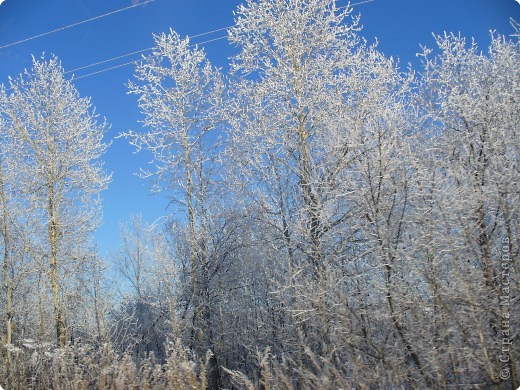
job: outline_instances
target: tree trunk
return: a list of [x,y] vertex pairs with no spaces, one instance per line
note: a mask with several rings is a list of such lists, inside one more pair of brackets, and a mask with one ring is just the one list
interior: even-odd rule
[[49,225],[50,259],[50,273],[52,296],[57,340],[59,347],[64,347],[66,344],[67,333],[65,323],[63,319],[63,314],[60,296],[60,289],[58,269],[58,248],[59,228],[55,207],[54,190],[51,185],[49,188],[49,201],[48,205],[49,209]]
[[320,322],[319,327],[319,341],[318,348],[319,354],[323,354],[327,352],[330,345],[329,319],[327,318],[324,297],[325,297],[325,269],[322,242],[321,239],[323,228],[320,215],[320,206],[317,194],[313,193],[312,188],[311,161],[309,156],[307,143],[309,135],[306,129],[304,119],[299,118],[299,157],[298,161],[299,165],[300,187],[303,194],[303,198],[307,220],[306,225],[311,243],[311,251],[309,256],[313,272],[313,282],[316,286],[317,296],[316,306]]
[[[6,344],[9,346],[12,342],[12,319],[13,315],[12,298],[12,284],[9,275],[9,264],[10,260],[9,251],[9,239],[8,216],[7,201],[4,189],[3,169],[0,163],[0,194],[2,205],[2,216],[3,218],[2,231],[4,251],[3,268],[3,281],[6,297]],[[11,368],[12,360],[10,348],[8,346],[7,351],[6,368],[7,384],[9,387],[11,376]]]

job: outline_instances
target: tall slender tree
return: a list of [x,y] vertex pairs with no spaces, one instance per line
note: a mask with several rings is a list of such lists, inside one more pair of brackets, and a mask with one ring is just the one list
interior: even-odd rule
[[[518,181],[520,156],[519,134],[520,128],[520,73],[516,65],[520,60],[519,41],[509,41],[503,36],[492,34],[488,54],[481,53],[475,42],[469,43],[463,36],[447,34],[436,36],[437,50],[426,49],[424,53],[424,67],[420,87],[422,99],[420,103],[426,124],[430,147],[426,154],[431,157],[422,163],[420,169],[424,185],[423,196],[429,198],[428,215],[437,219],[420,218],[425,225],[418,229],[427,229],[420,238],[423,243],[422,257],[432,264],[432,272],[425,277],[434,290],[436,317],[446,325],[438,332],[448,344],[453,343],[453,325],[461,342],[474,345],[467,357],[477,363],[481,371],[481,380],[498,385],[501,380],[498,375],[504,364],[493,356],[506,361],[514,387],[518,387],[519,377],[514,347],[496,347],[499,340],[509,339],[508,318],[518,314],[518,308],[508,300],[518,289],[518,275],[520,271],[518,235],[520,218]],[[452,352],[450,357],[452,368],[465,363],[460,362],[461,357]],[[463,318],[473,318],[473,331],[467,330]],[[456,370],[453,374],[458,382],[470,380]],[[443,220],[441,228],[436,220]]]
[[[174,204],[185,210],[184,226],[186,226],[191,270],[194,346],[199,355],[203,356],[208,348],[213,350],[213,339],[210,327],[208,242],[206,221],[207,193],[213,181],[217,146],[219,138],[215,131],[221,123],[225,85],[221,73],[210,64],[202,50],[190,47],[189,39],[182,39],[175,31],[155,36],[156,49],[136,67],[135,81],[129,84],[130,92],[139,96],[138,104],[145,117],[143,123],[149,132],[131,132],[124,134],[138,150],[145,149],[154,155],[154,168],[144,171],[144,177],[154,177],[154,190],[167,189]],[[217,377],[211,387],[217,387]],[[215,363],[212,373],[219,369]]]
[[[236,80],[234,113],[232,119],[230,159],[234,159],[239,185],[255,207],[263,211],[261,215],[265,222],[276,227],[274,237],[285,246],[291,285],[311,285],[307,290],[298,292],[300,305],[290,309],[302,316],[297,321],[306,323],[305,334],[314,327],[316,334],[311,344],[323,353],[331,347],[331,331],[339,326],[333,323],[336,314],[331,309],[338,278],[343,289],[355,284],[345,276],[359,274],[352,259],[368,249],[357,244],[362,240],[372,240],[374,223],[366,220],[372,210],[379,223],[384,217],[379,209],[383,203],[390,208],[392,197],[384,192],[396,175],[399,141],[407,127],[405,109],[410,80],[400,74],[395,63],[367,44],[359,36],[358,18],[352,16],[350,7],[338,7],[334,0],[275,1],[277,0],[248,1],[238,9],[236,23],[230,30],[230,40],[239,47],[239,53],[233,59],[232,70]],[[402,206],[402,188],[399,184],[394,197]],[[378,238],[378,243],[396,233],[392,231]],[[390,211],[393,217],[402,209],[397,207]],[[398,223],[392,223],[391,229],[396,229]]]
[[56,57],[48,59],[33,59],[32,69],[10,81],[10,90],[4,100],[2,116],[6,122],[14,153],[10,156],[10,165],[13,170],[12,174],[20,187],[20,193],[26,200],[33,223],[39,227],[38,236],[31,244],[40,248],[33,253],[39,253],[47,264],[51,288],[57,341],[61,347],[67,343],[67,328],[64,309],[63,290],[66,266],[73,264],[79,251],[87,250],[93,230],[100,222],[100,193],[108,184],[110,177],[103,170],[100,158],[108,146],[102,141],[107,129],[106,123],[99,121],[88,98],[81,98],[71,82],[65,78],[63,69]]

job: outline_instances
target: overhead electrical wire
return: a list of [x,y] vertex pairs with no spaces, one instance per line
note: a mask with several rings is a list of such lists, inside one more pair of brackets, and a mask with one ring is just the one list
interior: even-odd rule
[[137,7],[138,7],[152,2],[156,0],[147,0],[147,1],[116,10],[105,14],[100,15],[84,20],[71,24],[49,31],[36,35],[17,41],[1,46],[0,45],[0,50],[9,47],[13,46],[29,41],[45,36],[61,31],[80,25],[112,15]]
[[[126,57],[152,50],[154,49],[154,47],[150,47],[145,49],[140,50],[114,57],[94,63],[84,66],[79,67],[65,72],[65,74],[72,73],[76,71],[85,69]],[[88,74],[75,77],[75,80],[86,78],[92,76],[112,70],[124,67],[130,65],[135,64],[140,60],[131,61],[106,68]],[[209,31],[194,35],[189,37],[190,39],[211,34],[217,32],[225,30],[233,26],[224,27]],[[373,2],[376,0],[364,0],[359,2],[340,7],[338,7],[339,9],[344,8],[351,7],[367,3]],[[227,38],[225,35],[220,37],[216,38],[205,41],[190,45],[190,46],[194,46],[203,44]]]
[[[147,0],[147,1],[123,8],[104,14],[75,23],[62,27],[40,34],[2,46],[0,46],[0,50],[9,47],[61,31],[83,24],[115,14],[123,11],[150,3],[156,0]],[[149,51],[154,49],[154,46],[129,53],[113,57],[90,64],[78,67],[63,73],[68,74],[78,71],[86,69],[127,57]],[[116,65],[83,75],[74,78],[77,80],[93,76],[108,71],[124,67],[130,65],[135,64],[140,60],[135,60]],[[191,36],[189,36],[190,39],[207,35],[225,30],[233,26],[224,27],[205,32]],[[216,38],[193,44],[189,46],[194,46],[221,40],[226,38],[226,36],[221,36]],[[340,7],[338,9],[356,6],[362,4],[373,2],[374,0],[364,0],[359,2]]]
[[[153,47],[143,49],[139,50],[129,53],[99,61],[94,63],[72,69],[63,73],[67,74],[99,65],[116,60],[132,56],[133,55],[138,54],[155,49]],[[199,37],[222,31],[228,29],[230,26],[225,27],[198,34],[189,37],[190,39]],[[217,39],[212,39],[213,40],[205,41],[198,44],[201,44],[211,42]],[[136,61],[134,61],[121,65],[121,66],[130,64]],[[220,37],[218,39],[222,39],[225,37]],[[120,67],[119,65],[115,68]],[[113,69],[114,67],[109,68]]]
[[[121,64],[120,64],[107,68],[80,76],[74,78],[74,80],[77,80],[95,75],[108,71],[112,70],[133,64],[137,64],[140,60],[135,60]],[[197,43],[191,44],[190,47],[192,47],[203,44],[227,38],[227,36],[223,36]],[[132,53],[133,54],[153,49],[154,48],[143,49],[143,50]],[[83,69],[87,67],[94,66],[95,64],[90,65],[76,69]],[[101,63],[108,62],[114,59],[110,59],[101,62]],[[117,58],[121,58],[125,56],[121,56]],[[67,74],[73,71],[68,71]]]
[[90,64],[83,66],[81,66],[65,72],[63,73],[66,74],[73,73],[77,71],[89,68],[109,62],[119,59],[128,57],[137,54],[152,50],[154,48],[152,47],[140,50],[129,53],[114,57],[104,60],[99,61],[95,63]]
[[376,0],[363,0],[365,1],[361,1],[353,4],[346,5],[348,6],[338,7],[341,8],[345,8],[350,6],[351,7],[358,5],[367,3],[375,1]]

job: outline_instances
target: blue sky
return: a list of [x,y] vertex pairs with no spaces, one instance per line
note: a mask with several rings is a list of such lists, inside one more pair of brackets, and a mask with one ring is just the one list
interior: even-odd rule
[[[6,84],[8,76],[15,76],[31,65],[31,55],[38,57],[43,53],[58,55],[66,71],[153,46],[152,33],[167,32],[171,27],[182,35],[194,35],[229,26],[233,23],[233,12],[242,0],[154,0],[145,4],[26,42],[4,47],[9,44],[65,26],[144,2],[146,0],[5,0],[0,6],[0,83]],[[144,167],[151,156],[144,154],[136,155],[124,139],[114,139],[120,132],[141,129],[135,96],[127,94],[126,82],[132,78],[133,66],[126,66],[84,78],[80,77],[106,68],[138,59],[139,54],[75,72],[75,85],[82,96],[90,96],[98,114],[106,118],[112,126],[106,140],[113,143],[105,157],[105,168],[113,174],[113,181],[103,195],[104,223],[95,235],[102,255],[114,250],[119,243],[119,223],[128,220],[132,213],[142,213],[144,220],[150,223],[162,216],[173,213],[175,209],[167,209],[168,201],[166,195],[150,195],[146,182],[133,175],[140,167]],[[420,49],[420,44],[433,46],[432,33],[454,32],[474,38],[484,52],[489,41],[489,29],[508,35],[514,32],[509,23],[510,16],[520,22],[520,6],[516,0],[373,0],[354,7],[356,13],[360,13],[364,28],[361,34],[371,42],[377,37],[380,49],[388,56],[399,57],[404,68],[409,61],[417,68],[418,60],[415,55]],[[211,62],[226,69],[227,59],[234,51],[224,38],[203,45]],[[225,36],[225,30],[192,39],[195,43]],[[338,5],[346,5],[347,1],[339,0]],[[351,4],[363,1],[353,0]]]

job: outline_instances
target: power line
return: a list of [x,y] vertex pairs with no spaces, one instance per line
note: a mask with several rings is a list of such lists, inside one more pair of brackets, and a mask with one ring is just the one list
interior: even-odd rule
[[[114,57],[94,63],[67,71],[64,73],[66,74],[96,66],[102,64],[148,51],[152,50],[155,47],[151,47],[136,51],[126,54]],[[117,65],[97,71],[80,76],[74,79],[77,80],[99,74],[108,71],[116,69],[127,66],[133,64],[135,64],[139,61],[137,60],[132,61]],[[190,39],[207,35],[217,32],[225,30],[233,26],[224,27],[194,35],[189,37]],[[359,2],[338,8],[344,8],[356,6],[361,4],[370,3],[376,0],[364,0]],[[203,44],[226,38],[227,37],[224,36],[198,43],[199,44]],[[197,44],[193,44],[189,46],[194,46]]]
[[[107,68],[74,78],[74,80],[77,80],[95,75],[108,71],[116,69],[127,66],[133,64],[138,64],[139,60],[132,61],[117,65]],[[227,38],[227,36],[223,36],[208,40],[194,44],[191,44],[190,47],[207,43]],[[153,48],[145,49],[139,51],[133,53],[135,54],[144,51],[152,49]],[[83,69],[87,67],[94,66],[94,65],[90,65],[83,67],[76,69]],[[108,62],[114,59],[110,59],[101,62],[101,63]],[[125,56],[120,56],[117,58],[121,58]],[[70,73],[70,71],[64,73]]]
[[8,44],[3,46],[0,46],[0,50],[9,47],[23,43],[32,40],[55,33],[61,31],[83,24],[115,14],[121,12],[153,2],[154,0],[148,0],[142,3],[136,4],[123,8],[104,14],[100,15],[78,22],[65,26],[43,33],[33,36],[14,42]]
[[[155,1],[156,0],[147,0],[147,1],[101,15],[60,28],[41,34],[2,46],[0,48],[1,49],[25,42],[31,40],[60,31],[101,18],[139,6]],[[81,70],[93,67],[137,54],[152,50],[154,47],[147,48],[103,60],[90,64],[78,67],[68,71],[64,72],[64,74],[69,74],[79,70]],[[132,61],[106,68],[77,77],[74,79],[77,80],[82,79],[112,70],[124,67],[129,65],[136,64],[139,60]],[[190,39],[207,35],[225,30],[233,26],[224,27],[194,35],[189,37]],[[190,45],[191,46],[195,46],[227,38],[226,36],[223,36]],[[374,0],[364,0],[359,2],[338,8],[345,8],[376,1]]]
[[361,1],[353,4],[346,5],[348,6],[338,7],[341,8],[345,8],[350,6],[351,7],[358,5],[367,3],[375,1],[376,0],[363,0],[365,1]]
[[219,32],[225,30],[233,26],[227,26],[225,27],[224,27],[216,29],[206,32],[198,34],[191,36],[189,36],[190,39],[199,37],[211,34],[217,32]]
[[[64,74],[67,74],[92,67],[109,62],[119,59],[131,56],[137,54],[152,50],[154,48],[152,47],[144,49],[143,49],[115,57],[114,57],[94,63],[87,65],[75,68],[71,70],[64,72]],[[78,77],[77,79],[81,78],[82,77]]]
[[[89,68],[109,62],[127,57],[155,49],[153,47],[143,49],[139,50],[129,53],[99,61],[94,63],[79,67],[73,69],[68,71],[64,72],[64,74],[68,74],[81,70]],[[225,27],[198,34],[189,37],[190,39],[199,37],[211,34],[217,32],[225,30],[231,26]],[[123,66],[123,65],[106,69],[108,70]],[[211,40],[203,42],[201,43],[207,43],[213,41]],[[222,39],[221,37],[217,39]],[[79,77],[75,79],[82,78]],[[129,64],[134,62],[130,62]]]

